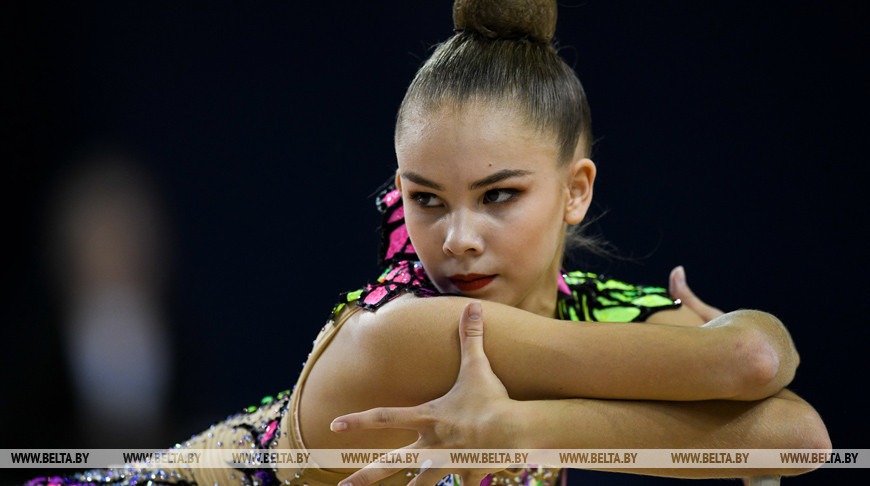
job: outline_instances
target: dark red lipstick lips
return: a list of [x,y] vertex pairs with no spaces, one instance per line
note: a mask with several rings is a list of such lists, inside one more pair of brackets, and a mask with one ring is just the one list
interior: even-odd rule
[[478,290],[492,282],[496,275],[466,274],[468,275],[453,275],[448,278],[456,288],[463,292]]

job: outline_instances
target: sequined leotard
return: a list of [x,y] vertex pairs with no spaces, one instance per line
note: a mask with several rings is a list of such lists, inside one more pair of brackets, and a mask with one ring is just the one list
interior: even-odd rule
[[[377,281],[359,290],[343,294],[314,342],[314,346],[293,389],[263,399],[259,406],[251,406],[210,427],[201,433],[175,446],[173,450],[234,448],[241,449],[306,449],[300,431],[299,398],[311,369],[332,339],[354,313],[376,310],[405,292],[426,298],[440,295],[418,261],[404,225],[404,214],[398,190],[389,186],[378,195],[378,207],[383,216],[380,258],[385,269]],[[297,469],[258,467],[193,468],[185,467],[164,470],[131,466],[123,469],[104,469],[81,472],[69,477],[40,477],[29,482],[27,486],[91,484],[128,485],[253,485],[334,486],[348,475],[320,468]],[[634,286],[587,272],[561,272],[558,283],[557,313],[562,320],[581,321],[639,322],[655,312],[678,307],[663,288]],[[508,470],[488,476],[480,485],[507,484],[530,486],[549,486],[565,479],[564,470],[531,466]],[[458,477],[451,474],[440,481],[439,486],[451,486],[459,482]],[[413,478],[417,471],[408,469],[391,478]]]

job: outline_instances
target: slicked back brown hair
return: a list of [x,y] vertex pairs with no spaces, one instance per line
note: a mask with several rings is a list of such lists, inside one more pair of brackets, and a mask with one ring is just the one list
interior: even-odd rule
[[556,0],[521,1],[517,0],[457,0],[454,6],[455,35],[438,46],[418,72],[407,91],[398,113],[395,136],[398,142],[411,109],[429,113],[447,105],[460,108],[477,101],[504,104],[520,111],[530,125],[541,131],[554,134],[559,148],[559,163],[566,164],[572,160],[578,143],[582,143],[583,155],[588,156],[591,149],[591,122],[587,100],[581,84],[573,69],[562,60],[551,43],[556,23]]

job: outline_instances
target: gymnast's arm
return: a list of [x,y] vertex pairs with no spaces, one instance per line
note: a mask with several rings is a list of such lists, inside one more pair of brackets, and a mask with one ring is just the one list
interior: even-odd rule
[[[497,303],[482,302],[489,326],[485,350],[495,372],[503,381],[511,397],[520,400],[570,398],[648,399],[659,400],[702,400],[711,399],[754,400],[773,395],[786,386],[794,376],[797,356],[791,339],[781,322],[769,314],[745,310],[725,314],[699,327],[646,323],[580,323],[550,319]],[[371,376],[390,376],[392,382],[407,383],[422,394],[414,399],[425,401],[446,392],[456,375],[459,363],[456,323],[468,299],[460,297],[420,298],[404,295],[375,312],[360,312],[345,326],[331,345],[344,348],[342,354],[353,355],[357,365],[371,370]],[[676,323],[700,324],[704,321],[684,307],[678,311],[661,311],[652,318]]]
[[[564,449],[611,448],[729,449],[734,448],[799,448],[830,449],[830,443],[825,426],[813,408],[791,392],[784,389],[772,397],[756,401],[711,400],[694,402],[678,402],[576,399],[519,401],[511,399],[503,385],[492,371],[483,349],[482,323],[475,324],[468,313],[460,324],[461,345],[461,368],[449,393],[416,407],[383,407],[336,418],[333,425],[342,437],[394,430],[413,431],[417,441],[404,447],[412,449],[473,448]],[[747,469],[631,469],[636,473],[684,477],[730,477],[749,474],[797,474],[813,468]],[[356,486],[373,483],[391,472],[377,465],[371,465],[347,478]],[[466,475],[480,474],[473,471],[439,470],[424,473],[414,484],[427,485],[450,471]],[[487,338],[491,326],[486,326]]]
[[[754,311],[738,311],[713,320],[704,328],[646,323],[624,324],[569,322],[546,318],[500,304],[483,302],[483,310],[488,324],[485,349],[496,375],[502,380],[510,397],[516,400],[543,400],[565,398],[612,398],[646,400],[753,400],[778,393],[794,374],[794,349],[782,324],[770,315]],[[424,403],[444,395],[453,386],[460,365],[457,321],[468,299],[457,297],[419,298],[405,294],[373,313],[356,309],[312,367],[300,397],[302,435],[310,448],[354,447],[399,447],[414,441],[415,435],[403,430],[384,430],[336,435],[329,431],[329,425],[336,416],[382,406],[402,407]],[[703,321],[686,308],[670,313],[669,320],[695,324]],[[770,366],[771,348],[779,360],[779,366]]]
[[[517,448],[561,448],[716,449],[831,449],[831,444],[824,423],[812,407],[792,392],[783,390],[773,396],[759,401],[734,401],[720,400],[689,402],[636,401],[583,399],[512,402],[510,421],[516,429],[510,436],[514,437]],[[736,468],[702,469],[661,469],[621,471],[675,477],[729,477],[780,474],[793,475],[809,471],[815,468],[784,468],[780,470]]]

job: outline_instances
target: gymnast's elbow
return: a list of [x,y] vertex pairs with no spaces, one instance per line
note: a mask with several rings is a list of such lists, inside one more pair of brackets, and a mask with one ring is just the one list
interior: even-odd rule
[[[809,452],[818,453],[818,457],[828,457],[832,450],[832,443],[826,426],[818,414],[807,402],[786,400],[793,411],[790,420],[785,424],[786,430],[783,442],[778,448],[783,449],[797,449]],[[823,463],[816,462],[789,469],[781,473],[785,475],[796,475],[812,471],[819,468]]]
[[[796,355],[789,339],[784,346],[782,340],[758,328],[748,327],[741,329],[734,345],[733,362],[736,386],[735,398],[746,400],[758,400],[774,395],[788,385],[794,377],[796,369]],[[742,311],[753,314],[750,318],[767,320],[776,318],[768,314],[755,311]]]

